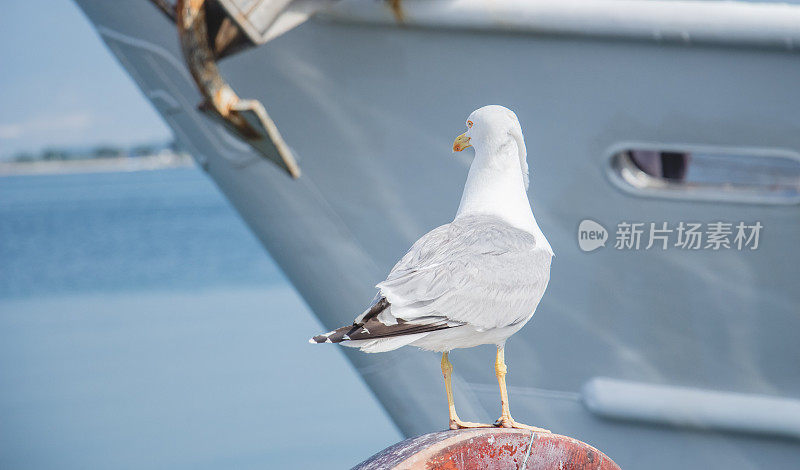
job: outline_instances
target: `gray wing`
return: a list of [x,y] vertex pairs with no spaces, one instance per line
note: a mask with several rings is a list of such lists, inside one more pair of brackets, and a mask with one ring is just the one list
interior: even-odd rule
[[386,280],[376,286],[390,305],[381,315],[384,324],[399,320],[419,324],[444,323],[451,326],[467,324],[483,329],[509,326],[526,320],[532,314],[542,297],[549,280],[551,255],[544,247],[538,246],[533,235],[513,227],[498,218],[487,216],[467,216],[433,230],[415,243],[409,251],[394,267]]

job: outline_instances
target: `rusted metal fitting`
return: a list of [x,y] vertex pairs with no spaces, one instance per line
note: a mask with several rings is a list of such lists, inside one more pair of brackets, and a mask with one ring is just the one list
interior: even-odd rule
[[391,11],[397,23],[403,24],[405,20],[405,16],[402,4],[402,0],[387,0]]
[[291,151],[282,138],[276,126],[267,113],[263,105],[258,100],[242,100],[223,79],[215,62],[215,55],[210,45],[206,22],[205,0],[177,0],[177,23],[183,54],[189,70],[205,100],[200,108],[219,120],[230,130],[248,143],[257,151],[282,168],[295,178],[300,177],[300,169]]

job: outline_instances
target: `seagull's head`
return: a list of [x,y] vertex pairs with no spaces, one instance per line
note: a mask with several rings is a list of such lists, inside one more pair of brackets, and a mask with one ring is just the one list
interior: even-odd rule
[[487,105],[472,112],[466,121],[467,131],[456,138],[453,144],[453,152],[459,152],[470,147],[474,147],[476,151],[490,156],[501,156],[505,154],[504,149],[515,149],[523,176],[526,190],[528,186],[528,175],[527,154],[524,139],[519,121],[515,113],[509,109],[498,105]]

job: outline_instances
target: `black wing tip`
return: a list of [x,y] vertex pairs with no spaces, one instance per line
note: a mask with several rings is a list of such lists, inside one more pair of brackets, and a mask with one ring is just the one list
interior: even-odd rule
[[352,325],[348,325],[326,333],[312,337],[308,342],[312,344],[333,343],[340,343],[351,339],[349,335],[358,327]]
[[329,336],[332,333],[326,333],[328,334],[323,334],[315,336],[309,339],[308,343],[312,344],[333,343],[333,342]]

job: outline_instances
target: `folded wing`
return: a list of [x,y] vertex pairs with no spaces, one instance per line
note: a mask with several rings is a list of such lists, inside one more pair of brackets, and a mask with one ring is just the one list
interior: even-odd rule
[[549,280],[551,254],[546,248],[538,246],[533,235],[513,227],[498,218],[489,216],[467,216],[433,230],[419,239],[391,271],[387,279],[376,286],[380,291],[369,308],[355,319],[354,323],[310,339],[315,343],[341,343],[349,346],[370,347],[376,351],[391,349],[413,341],[430,332],[468,325],[480,331],[515,325],[530,318],[542,297]]
[[540,301],[548,283],[551,258],[549,251],[537,245],[535,237],[529,233],[513,227],[496,217],[475,215],[457,219],[453,223],[436,228],[418,240],[392,270],[386,280],[377,285],[381,295],[389,304],[385,317],[391,316],[398,321],[429,323],[439,320],[451,324],[468,324],[480,329],[498,328],[513,325],[528,319]]

